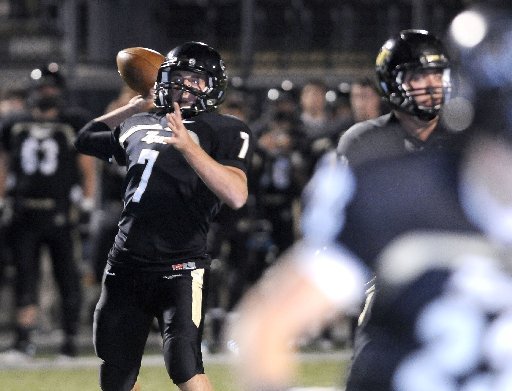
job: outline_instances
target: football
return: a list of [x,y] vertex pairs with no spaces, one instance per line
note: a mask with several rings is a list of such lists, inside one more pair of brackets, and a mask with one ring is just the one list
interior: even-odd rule
[[141,47],[126,48],[118,52],[116,59],[117,67],[119,73],[121,77],[128,86],[135,91],[144,96],[148,95],[151,88],[153,87],[157,77],[159,68],[165,58],[162,54],[152,49]]

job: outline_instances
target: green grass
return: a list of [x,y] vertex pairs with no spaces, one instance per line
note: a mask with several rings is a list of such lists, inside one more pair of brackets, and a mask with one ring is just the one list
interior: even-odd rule
[[[99,390],[98,381],[98,368],[93,368],[75,369],[0,370],[0,390],[12,391],[88,391]],[[330,359],[318,361],[300,363],[296,384],[302,386],[339,386],[344,365],[337,360]],[[178,390],[170,381],[163,366],[142,367],[139,378],[142,386],[142,391]],[[206,371],[216,391],[239,391],[233,383],[234,375],[230,366],[226,364],[211,363],[206,366]]]

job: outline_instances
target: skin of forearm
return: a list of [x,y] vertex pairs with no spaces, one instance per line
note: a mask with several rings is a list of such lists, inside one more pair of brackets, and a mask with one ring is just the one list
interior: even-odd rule
[[187,161],[211,191],[215,193],[225,204],[234,209],[238,209],[244,205],[248,197],[247,180],[244,172],[237,168],[222,165],[209,156],[200,146],[194,143],[190,143],[187,148],[181,151]]
[[150,110],[153,106],[153,97],[147,97],[145,98],[139,95],[137,95],[131,99],[129,103],[112,111],[101,116],[96,118],[95,121],[105,123],[109,128],[113,129],[125,120],[133,115]]

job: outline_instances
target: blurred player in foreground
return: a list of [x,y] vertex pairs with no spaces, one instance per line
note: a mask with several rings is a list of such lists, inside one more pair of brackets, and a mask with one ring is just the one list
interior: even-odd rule
[[450,31],[461,68],[460,96],[447,108],[453,126],[471,133],[470,141],[463,152],[435,151],[370,162],[354,169],[336,163],[319,169],[308,186],[308,201],[304,213],[304,238],[245,298],[239,308],[240,318],[229,334],[238,344],[242,382],[248,390],[280,390],[289,385],[293,375],[293,342],[316,326],[325,323],[336,310],[349,311],[360,300],[366,268],[376,273],[380,283],[373,315],[381,321],[370,333],[378,347],[369,351],[358,352],[360,361],[352,367],[347,390],[376,391],[476,390],[481,391],[512,390],[511,347],[510,341],[512,298],[512,173],[512,59],[508,50],[512,44],[512,14],[510,10],[474,7],[455,18]]
[[246,125],[236,118],[215,113],[214,109],[223,102],[227,80],[223,60],[213,48],[198,42],[188,42],[171,50],[160,68],[155,86],[155,104],[160,111],[146,113],[151,97],[136,96],[126,105],[94,120],[81,130],[76,143],[78,150],[105,160],[114,157],[119,164],[127,166],[124,197],[124,207],[119,224],[119,230],[109,255],[103,279],[101,296],[96,308],[94,323],[94,342],[97,355],[103,360],[100,371],[101,389],[107,391],[128,391],[134,386],[140,367],[146,341],[154,316],[158,319],[163,340],[163,353],[169,377],[183,391],[207,391],[212,389],[203,367],[201,345],[210,261],[206,248],[206,239],[210,222],[223,203],[234,209],[243,207],[248,195],[246,171],[252,150],[250,132]]

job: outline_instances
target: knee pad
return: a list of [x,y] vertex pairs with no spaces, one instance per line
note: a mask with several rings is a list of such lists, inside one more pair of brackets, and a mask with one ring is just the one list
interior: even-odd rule
[[164,357],[167,371],[170,377],[175,384],[179,384],[184,383],[189,380],[195,375],[204,373],[201,351],[195,340],[192,340],[184,338],[174,338],[171,343],[171,340],[166,341],[164,348]]
[[136,381],[139,371],[139,367],[137,366],[129,369],[117,367],[117,366],[103,362],[100,367],[100,386],[102,391],[131,391]]

